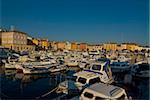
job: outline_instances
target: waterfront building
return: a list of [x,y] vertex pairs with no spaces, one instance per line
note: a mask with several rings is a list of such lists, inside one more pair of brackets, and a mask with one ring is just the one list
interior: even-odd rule
[[121,44],[123,48],[124,49],[128,49],[126,50],[134,51],[140,49],[138,45],[134,43],[123,43]]
[[32,40],[34,44],[42,49],[48,49],[50,45],[49,46],[49,42],[48,39],[34,39],[36,38],[32,39]]
[[77,50],[78,48],[78,44],[76,43],[71,43],[71,50]]
[[103,49],[108,50],[106,51],[113,50],[113,51],[117,50],[117,43],[104,43],[103,45]]
[[87,49],[87,44],[85,43],[80,43],[78,46],[78,50],[82,51],[86,51]]
[[88,45],[87,48],[88,51],[98,51],[96,50],[101,51],[103,47],[103,46],[99,44],[95,45]]
[[71,43],[67,41],[65,47],[66,50],[71,50]]
[[49,46],[52,48],[50,49],[57,50],[57,43],[54,41],[49,41]]
[[34,38],[33,40],[32,38],[32,41],[35,45],[39,45],[39,40]]
[[32,45],[27,45],[27,33],[22,32],[14,30],[10,30],[12,31],[2,31],[1,34],[1,44],[3,47],[11,49],[17,51],[25,51],[23,50],[30,51],[34,51],[35,49],[36,48]]
[[57,49],[64,50],[66,46],[66,43],[64,42],[57,42]]
[[43,48],[44,49],[48,49],[49,45],[49,43],[48,39],[39,39],[39,46]]

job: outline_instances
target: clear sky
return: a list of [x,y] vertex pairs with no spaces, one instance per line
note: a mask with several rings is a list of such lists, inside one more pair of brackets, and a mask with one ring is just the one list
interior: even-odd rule
[[17,29],[21,31],[29,33],[32,37],[36,37],[47,38],[50,40],[63,41],[67,41],[65,40],[71,41],[88,42],[93,43],[116,42],[120,43],[121,42],[133,42],[145,45],[149,45],[149,0],[1,0],[1,15],[2,27],[9,28],[12,24]]

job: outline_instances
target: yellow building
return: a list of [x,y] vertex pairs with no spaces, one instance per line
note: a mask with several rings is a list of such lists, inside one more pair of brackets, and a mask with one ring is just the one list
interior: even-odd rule
[[32,41],[35,45],[39,45],[39,40],[37,39],[32,39]]
[[138,45],[134,43],[125,43],[121,44],[124,50],[125,49],[133,51],[138,50],[140,49]]
[[40,41],[39,39],[39,44],[42,48],[47,49],[48,49],[49,45],[48,39],[41,39]]
[[31,51],[35,49],[35,47],[31,45],[27,45],[27,34],[23,32],[15,31],[4,31],[6,32],[1,32],[1,43],[3,47],[11,49],[16,51],[20,51],[27,50]]
[[117,44],[115,43],[107,43],[103,44],[103,49],[106,49],[107,51],[112,50],[114,51],[117,50]]

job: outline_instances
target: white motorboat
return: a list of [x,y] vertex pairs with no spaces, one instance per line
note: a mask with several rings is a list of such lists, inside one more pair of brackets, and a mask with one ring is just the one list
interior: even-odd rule
[[17,63],[15,64],[15,68],[18,69],[22,69],[22,68],[24,65],[27,66],[31,68],[36,67],[37,68],[43,66],[41,67],[49,68],[52,64],[49,62],[41,62],[33,61],[35,62],[31,62]]
[[52,73],[56,72],[65,71],[66,69],[67,68],[63,65],[53,65],[55,66],[51,66],[49,69],[50,72]]
[[89,51],[89,55],[99,55],[100,54],[98,50],[96,51]]
[[48,67],[47,69],[45,66],[40,66],[36,67],[38,66],[34,67],[31,67],[23,65],[22,69],[24,74],[40,74],[49,73]]
[[78,60],[70,60],[69,62],[68,60],[67,66],[71,67],[78,66],[79,65],[77,61]]
[[68,80],[62,82],[58,85],[58,89],[57,92],[60,93],[60,92],[64,93],[68,93],[68,91],[73,90],[72,92],[76,91],[77,92],[78,90],[78,93],[82,91],[84,89],[90,85],[95,83],[100,82],[100,78],[99,75],[98,75],[94,73],[83,71],[79,72],[74,74],[75,79],[74,80],[76,81],[72,81]]
[[19,62],[17,62],[18,60],[18,58],[12,57],[9,56],[7,60],[2,60],[2,61],[5,65],[4,64],[5,69],[15,69],[15,64]]
[[95,73],[99,75],[101,82],[106,83],[112,83],[113,81],[112,74],[110,66],[110,60],[108,59],[107,59],[102,58],[98,59],[98,62],[92,63],[91,66],[89,70],[84,70],[86,71]]
[[149,78],[150,76],[150,64],[146,63],[143,63],[139,64],[134,64],[131,69],[131,74],[136,77],[147,78]]
[[5,69],[15,69],[15,62],[8,62],[10,63],[6,62],[4,66],[5,66]]
[[126,93],[124,89],[117,86],[111,85],[100,83],[96,83],[90,86],[85,89],[84,90],[81,95],[80,98],[80,100],[104,100],[102,99],[111,100],[128,100],[127,94]]
[[117,60],[120,62],[128,62],[132,59],[129,57],[125,56],[121,55],[123,56],[119,56]]
[[88,63],[86,61],[82,61],[80,62],[79,63],[79,67],[81,68],[85,68]]
[[129,64],[130,63],[124,62],[112,62],[112,64],[110,64],[112,71],[113,72],[122,72],[129,71],[131,67]]

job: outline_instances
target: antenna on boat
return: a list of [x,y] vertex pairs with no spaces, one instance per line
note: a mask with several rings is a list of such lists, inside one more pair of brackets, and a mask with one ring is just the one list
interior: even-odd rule
[[124,42],[123,39],[124,35],[123,37],[123,32],[121,32],[121,42],[123,43]]
[[10,31],[14,31],[15,29],[15,28],[12,24],[10,27]]

